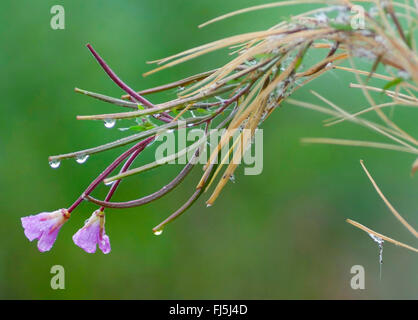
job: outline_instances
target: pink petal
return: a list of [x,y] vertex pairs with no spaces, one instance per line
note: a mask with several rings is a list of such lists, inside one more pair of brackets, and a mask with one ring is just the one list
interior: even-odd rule
[[61,227],[61,224],[60,226],[56,228],[51,231],[49,229],[43,232],[38,242],[38,248],[40,252],[42,252],[49,251],[52,247],[54,243],[55,242],[59,231]]
[[97,241],[99,234],[100,227],[99,223],[93,223],[93,224],[86,227],[84,227],[78,230],[76,234],[73,235],[73,239],[74,243],[88,253],[95,253],[96,249]]
[[111,250],[109,237],[105,234],[99,242],[99,247],[101,251],[105,254],[108,254]]
[[34,241],[32,240],[37,239],[42,235],[42,227],[41,223],[37,217],[38,216],[28,216],[26,217],[22,217],[21,220],[25,235],[30,241]]
[[69,217],[69,212],[65,209],[61,209],[51,212],[43,212],[36,215],[33,215],[21,218],[22,225],[24,229],[24,232],[27,238],[31,241],[38,239],[38,249],[42,252],[47,251],[51,249],[56,239],[58,233],[60,229],[65,222]]

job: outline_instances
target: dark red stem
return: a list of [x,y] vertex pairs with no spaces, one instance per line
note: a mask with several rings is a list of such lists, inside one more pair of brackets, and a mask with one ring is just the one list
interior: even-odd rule
[[[129,168],[133,162],[137,157],[143,150],[145,148],[140,148],[133,152],[132,154],[125,163],[122,168],[121,167],[120,173],[122,173],[129,169]],[[121,181],[122,180],[116,180],[112,185],[105,199],[105,201],[110,201],[114,193],[118,187]],[[99,210],[103,212],[105,208],[103,205]],[[153,135],[153,139],[148,142],[147,145],[152,142],[155,138]]]
[[145,105],[149,107],[155,107],[152,103],[137,93],[133,90],[119,78],[107,64],[93,48],[90,44],[87,44],[87,47],[104,70],[115,83],[123,90],[138,101]]
[[139,142],[116,158],[96,179],[91,182],[91,183],[75,202],[68,208],[68,212],[71,213],[84,199],[88,195],[121,163],[131,154],[137,150],[142,151],[155,137],[153,136]]

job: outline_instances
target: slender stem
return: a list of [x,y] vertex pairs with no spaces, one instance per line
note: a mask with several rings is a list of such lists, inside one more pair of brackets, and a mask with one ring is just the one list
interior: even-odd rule
[[83,94],[96,99],[116,105],[129,108],[136,110],[138,109],[138,104],[124,100],[111,97],[105,95],[92,92],[77,88],[73,90],[77,93]]
[[388,237],[382,234],[376,232],[372,230],[357,222],[350,219],[346,219],[346,223],[347,222],[360,229],[366,232],[384,240],[388,242],[390,242],[398,246],[400,246],[410,250],[414,251],[418,253],[418,249],[415,248]]
[[71,213],[84,199],[88,195],[99,185],[101,181],[105,178],[125,159],[131,154],[138,149],[142,151],[146,146],[155,137],[150,137],[138,143],[123,153],[119,156],[93,181],[73,204],[69,207],[68,212]]
[[135,175],[143,172],[166,164],[188,154],[189,152],[197,149],[203,144],[207,141],[207,137],[205,136],[193,144],[177,152],[167,156],[166,157],[136,168],[122,172],[106,179],[104,182],[107,183],[125,178],[129,176]]
[[[114,203],[107,201],[110,199],[105,199],[105,201],[101,201],[87,195],[87,199],[92,202],[102,206],[102,207],[119,208],[125,208],[136,207],[153,201],[161,197],[166,194],[172,190],[181,183],[195,165],[202,150],[197,149],[192,158],[188,163],[181,171],[171,182],[164,186],[159,190],[154,193],[138,199],[125,202]],[[205,131],[206,135],[208,134],[211,121],[208,121],[206,124]],[[129,167],[127,165],[126,169]]]
[[239,98],[246,93],[247,93],[253,84],[255,82],[251,82],[251,83],[241,90],[235,95],[229,99],[225,100],[223,104],[212,116],[209,120],[211,120],[221,113],[231,104],[235,101],[238,101]]
[[[180,121],[177,121],[165,124],[158,127],[126,137],[95,147],[74,152],[49,157],[49,161],[53,161],[71,158],[75,158],[79,156],[89,155],[112,149],[118,147],[134,142],[141,139],[146,138],[163,131],[175,128],[178,126]],[[185,120],[181,120],[182,123],[186,122],[186,125],[198,123],[199,124],[203,121],[205,121],[210,118],[210,115],[206,116],[193,118],[189,118]]]
[[[215,69],[213,70],[212,70],[197,74],[171,83],[144,90],[137,92],[137,93],[141,95],[145,95],[159,92],[174,88],[181,86],[185,86],[191,83],[205,78],[218,70],[219,69]],[[129,99],[130,95],[124,95],[123,94],[122,99]]]
[[154,232],[161,231],[164,227],[166,225],[174,220],[184,213],[187,209],[191,207],[194,202],[200,197],[204,190],[209,177],[210,176],[213,169],[213,163],[209,168],[209,173],[203,182],[204,183],[200,186],[202,187],[197,188],[190,198],[177,210],[155,227],[153,229]]
[[209,93],[205,94],[201,93],[195,96],[189,97],[182,99],[178,99],[167,102],[153,107],[145,110],[141,110],[128,112],[115,113],[111,114],[89,115],[85,116],[77,116],[77,120],[93,120],[116,119],[125,119],[136,118],[141,116],[153,114],[158,113],[175,108],[175,107],[197,101],[227,92],[237,87],[237,85],[230,85],[222,88],[216,91]]
[[406,44],[408,44],[405,34],[399,21],[396,16],[391,3],[389,1],[389,3],[385,8],[386,11],[388,12],[392,19],[395,24],[397,30],[402,39],[405,43]]
[[384,195],[371,175],[364,164],[363,160],[359,160],[362,167],[369,179],[378,194],[392,213],[401,223],[407,230],[417,238],[418,238],[418,232],[401,216]]
[[[119,87],[130,95],[132,99],[137,101],[151,108],[155,107],[151,102],[144,98],[139,94],[137,93],[121,80],[106,63],[100,56],[92,47],[89,43],[87,46],[90,51],[104,70],[109,76]],[[160,116],[158,117],[163,121],[170,122],[172,117],[165,113],[164,117]]]
[[[144,149],[145,148],[141,148],[132,153],[132,154],[125,163],[121,169],[120,173],[122,173],[129,169],[130,166],[137,157]],[[121,181],[122,180],[116,180],[112,185],[105,199],[105,201],[110,201],[114,193],[118,187]],[[105,207],[102,206],[99,210],[102,212],[104,211]],[[152,142],[155,138],[155,135],[154,138],[147,143],[147,145]]]
[[151,102],[144,98],[139,94],[137,93],[122,81],[113,71],[107,64],[93,48],[90,44],[87,44],[87,47],[104,70],[109,76],[118,86],[132,97],[148,107],[154,107],[154,106]]
[[136,207],[151,202],[160,198],[172,190],[181,183],[191,170],[194,166],[194,161],[192,158],[189,163],[185,165],[181,171],[174,179],[157,191],[149,195],[143,197],[139,199],[123,202],[109,202],[109,200],[102,201],[94,198],[88,195],[85,197],[90,201],[103,207],[114,208],[127,208]]
[[187,201],[177,210],[162,222],[160,224],[153,228],[154,233],[155,232],[160,231],[164,228],[164,226],[177,218],[189,208],[198,198],[201,194],[203,190],[201,189],[197,189]]

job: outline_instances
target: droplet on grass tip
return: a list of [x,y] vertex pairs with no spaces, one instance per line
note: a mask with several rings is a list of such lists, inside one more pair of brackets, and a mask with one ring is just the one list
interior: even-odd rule
[[156,235],[157,236],[162,234],[163,230],[161,229],[159,230],[154,231],[154,235]]

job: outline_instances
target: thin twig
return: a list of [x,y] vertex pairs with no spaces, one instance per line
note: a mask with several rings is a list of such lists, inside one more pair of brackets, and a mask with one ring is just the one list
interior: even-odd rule
[[403,218],[391,204],[387,199],[382,192],[369,172],[364,164],[363,160],[360,160],[360,163],[363,169],[374,187],[378,194],[382,199],[386,205],[396,218],[417,238],[418,238],[418,232]]
[[381,234],[374,231],[357,222],[350,219],[346,219],[347,222],[356,227],[366,232],[384,240],[388,242],[390,242],[398,246],[400,246],[410,250],[418,253],[418,249],[415,248],[411,246],[405,244],[393,239]]

